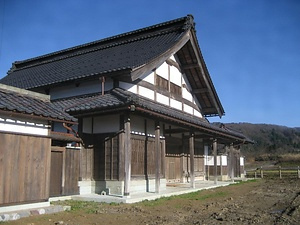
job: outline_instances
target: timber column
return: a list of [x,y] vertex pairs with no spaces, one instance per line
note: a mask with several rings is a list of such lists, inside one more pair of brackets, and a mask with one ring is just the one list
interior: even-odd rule
[[161,160],[161,156],[160,139],[160,128],[159,123],[157,120],[155,123],[155,193],[159,193],[160,189],[160,176]]
[[124,120],[124,129],[125,133],[124,142],[124,151],[125,171],[124,190],[124,196],[129,196],[130,194],[130,190],[131,172],[131,133],[130,118],[129,114],[126,114]]
[[213,144],[214,160],[214,184],[217,184],[217,139],[213,139]]
[[194,166],[194,133],[191,132],[190,134],[189,141],[190,158],[190,180],[191,188],[195,188],[195,183]]
[[229,169],[230,167],[229,175],[232,181],[233,179],[234,181],[234,148],[233,143],[230,144],[229,157],[229,162],[230,166]]

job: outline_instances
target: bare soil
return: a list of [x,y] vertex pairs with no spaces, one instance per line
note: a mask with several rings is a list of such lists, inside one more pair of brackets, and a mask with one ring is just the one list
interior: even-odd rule
[[110,224],[146,224],[150,225],[159,224],[251,224],[300,224],[300,179],[262,179],[228,186],[175,197],[164,198],[154,201],[146,201],[134,204],[107,204],[68,202],[64,204],[72,204],[73,209],[72,211],[49,215],[34,216],[16,221],[4,223],[15,225],[35,225],[39,224],[52,225],[56,224],[81,225]]

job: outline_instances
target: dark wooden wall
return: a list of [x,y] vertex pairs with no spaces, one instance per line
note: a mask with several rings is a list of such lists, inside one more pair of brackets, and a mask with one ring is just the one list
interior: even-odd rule
[[[131,159],[131,173],[133,177],[154,177],[155,175],[155,138],[131,134],[131,139],[132,152]],[[161,169],[160,171],[161,177],[164,177],[164,167],[163,169],[165,157],[163,157],[165,156],[161,157]],[[163,143],[161,140],[161,150],[162,148]]]
[[51,170],[50,175],[51,173],[50,184],[50,196],[71,195],[79,194],[79,190],[78,183],[80,175],[80,151],[79,149],[60,147],[54,147],[54,145],[51,149]]
[[80,180],[89,180],[93,179],[94,157],[94,149],[91,147],[86,147],[88,148],[83,148],[81,149],[80,162]]
[[51,139],[44,137],[37,137],[13,134],[0,133],[0,205],[7,205],[19,203],[27,203],[41,201],[46,201],[49,197],[50,161],[50,153]]
[[121,133],[116,134],[93,134],[94,146],[94,151],[93,176],[95,180],[120,180],[119,171],[120,170],[119,163],[120,137]]

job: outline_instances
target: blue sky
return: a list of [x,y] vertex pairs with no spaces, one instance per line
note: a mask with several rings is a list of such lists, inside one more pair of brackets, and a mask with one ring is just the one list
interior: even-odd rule
[[218,94],[226,113],[222,119],[214,118],[209,121],[263,123],[283,125],[291,127],[300,127],[300,0],[294,0],[166,0],[130,0],[126,1],[70,0],[53,0],[49,1],[33,0],[0,0],[0,78],[5,76],[13,61],[22,60],[107,37],[191,14],[195,17],[198,40],[206,63]]

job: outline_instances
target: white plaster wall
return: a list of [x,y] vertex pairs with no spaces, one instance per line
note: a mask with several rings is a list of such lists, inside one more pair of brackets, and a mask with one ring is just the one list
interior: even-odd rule
[[240,157],[240,166],[244,166],[244,161],[245,161],[244,157]]
[[194,109],[194,115],[198,117],[203,118],[202,114],[197,110]]
[[182,75],[178,69],[174,66],[170,66],[170,82],[171,82],[181,87],[182,85]]
[[103,133],[118,132],[120,129],[120,116],[118,115],[110,115],[106,116],[102,116],[94,117],[93,129],[93,133]]
[[[154,120],[146,119],[147,129],[145,126],[145,118],[139,116],[133,115],[132,115],[130,120],[131,122],[131,132],[132,134],[143,135],[143,136],[146,135],[151,137],[155,137],[155,122]],[[160,136],[162,139],[163,135],[163,130],[161,125],[160,127]]]
[[28,121],[21,118],[9,118],[5,116],[5,117],[0,115],[0,131],[28,134],[37,135],[48,136],[48,133],[51,127],[46,121],[32,120]]
[[[102,84],[100,80],[95,80],[93,81],[88,81],[80,83],[80,84],[77,88],[75,84],[72,84],[61,87],[57,87],[51,88],[50,93],[51,99],[66,98],[64,97],[76,96],[86,94],[101,92],[102,90]],[[113,81],[109,78],[107,78],[105,82],[105,91],[107,91],[113,88]]]
[[119,82],[119,86],[124,89],[136,94],[137,94],[137,85],[124,82]]
[[165,61],[161,66],[156,69],[156,74],[161,77],[162,77],[167,80],[169,79],[168,76],[168,67],[169,67],[167,63]]
[[154,91],[144,87],[141,87],[140,85],[139,89],[139,93],[140,95],[150,99],[153,100],[154,100]]
[[227,156],[221,156],[222,158],[222,164],[223,166],[227,166]]
[[182,97],[187,100],[191,102],[193,102],[193,97],[191,93],[185,88],[182,88]]
[[89,118],[83,118],[83,133],[87,133],[91,134],[93,132],[92,129],[92,117],[87,117]]
[[[206,158],[204,161],[205,165],[214,166],[214,156],[208,156],[204,157]],[[220,162],[221,157],[222,157],[222,166],[227,166],[227,156],[222,156],[217,156],[217,165],[219,166],[221,165],[220,163],[221,161]]]
[[154,72],[150,72],[152,73],[145,75],[141,77],[142,80],[149,83],[154,85],[155,83]]
[[179,110],[182,110],[182,103],[176,100],[171,98],[170,101],[170,106]]
[[193,115],[193,108],[191,106],[184,104],[184,112],[188,113]]
[[164,104],[169,106],[169,97],[166,96],[158,93],[156,95],[157,102]]
[[131,122],[131,128],[132,132],[136,134],[145,135],[145,122],[144,118],[137,116],[131,116],[130,120]]

